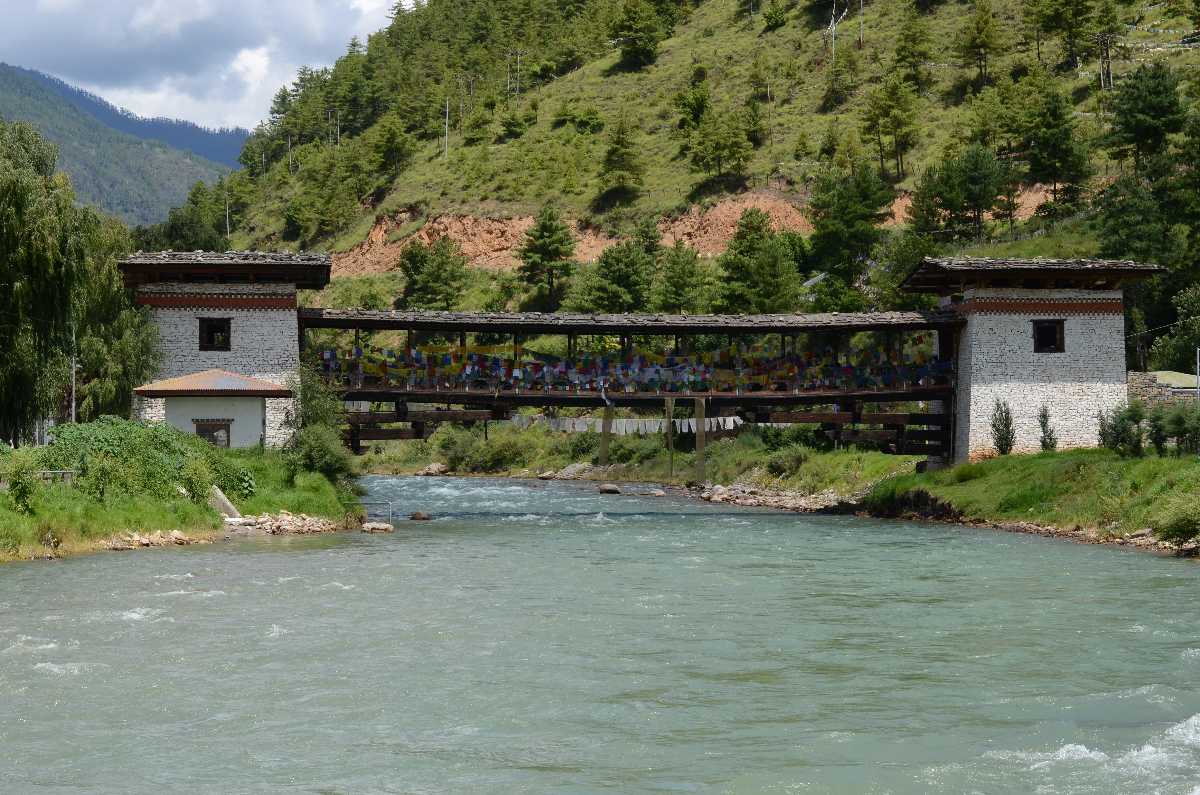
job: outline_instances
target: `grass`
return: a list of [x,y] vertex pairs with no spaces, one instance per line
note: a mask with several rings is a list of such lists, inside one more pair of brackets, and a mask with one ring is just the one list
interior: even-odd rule
[[[78,554],[102,549],[108,539],[132,532],[147,533],[177,530],[198,538],[213,538],[222,531],[222,520],[215,510],[180,496],[168,499],[145,495],[120,495],[101,500],[74,486],[57,483],[40,488],[34,498],[31,513],[18,512],[8,492],[0,490],[0,561]],[[336,488],[327,478],[315,473],[302,473],[290,484],[282,456],[276,451],[240,450],[221,453],[251,471],[257,487],[253,496],[243,498],[229,495],[242,514],[255,515],[285,511],[342,520],[353,511],[352,496]]]
[[[412,474],[435,462],[449,465],[455,473],[529,476],[560,469],[572,463],[598,463],[599,437],[596,433],[569,434],[536,427],[525,429],[502,426],[491,430],[485,442],[481,431],[442,427],[430,440],[393,442],[378,445],[360,460],[361,472],[376,474]],[[913,468],[916,459],[860,450],[821,451],[804,448],[796,466],[775,475],[764,464],[779,448],[757,432],[747,431],[739,435],[710,442],[706,449],[706,479],[717,484],[741,483],[808,494],[829,491],[848,496],[885,477]],[[690,436],[679,437],[673,460],[661,435],[612,437],[609,468],[594,476],[609,480],[640,481],[682,485],[694,478],[695,457]]]
[[1121,458],[1106,450],[1077,450],[1052,453],[1003,457],[929,473],[898,476],[879,483],[866,498],[866,507],[884,515],[904,514],[911,505],[928,504],[925,494],[948,506],[966,520],[1028,522],[1065,528],[1088,528],[1116,536],[1148,527],[1158,530],[1164,521],[1161,507],[1179,498],[1200,500],[1200,460],[1195,457],[1167,457]]

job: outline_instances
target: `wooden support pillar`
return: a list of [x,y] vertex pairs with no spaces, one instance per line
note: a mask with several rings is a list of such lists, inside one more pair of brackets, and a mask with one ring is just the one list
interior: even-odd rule
[[696,436],[695,445],[695,480],[703,485],[706,479],[705,452],[706,430],[706,402],[704,398],[695,398],[695,407]]
[[675,402],[675,398],[665,398],[665,430],[669,464],[669,477],[673,477],[674,471],[674,442],[673,421]]
[[612,405],[606,405],[604,409],[601,430],[599,461],[600,466],[607,466],[609,462],[609,451],[611,438],[614,410]]

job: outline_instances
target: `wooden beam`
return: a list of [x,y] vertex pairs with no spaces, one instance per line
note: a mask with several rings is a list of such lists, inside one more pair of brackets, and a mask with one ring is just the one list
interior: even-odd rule
[[882,442],[891,442],[896,440],[899,434],[899,430],[846,430],[841,432],[841,441],[852,443],[861,441]]
[[607,466],[609,462],[609,452],[612,430],[614,409],[612,405],[606,405],[603,412],[599,457],[599,466]]
[[506,418],[496,416],[496,411],[485,409],[454,409],[450,410],[424,410],[400,412],[351,412],[347,414],[347,424],[362,425],[404,422],[474,422]]
[[706,483],[705,449],[706,433],[706,404],[704,398],[696,398],[694,402],[695,406],[696,435],[695,440],[695,478],[698,483]]
[[864,424],[889,425],[905,426],[909,425],[944,426],[948,424],[948,417],[944,414],[918,413],[863,413],[860,420]]

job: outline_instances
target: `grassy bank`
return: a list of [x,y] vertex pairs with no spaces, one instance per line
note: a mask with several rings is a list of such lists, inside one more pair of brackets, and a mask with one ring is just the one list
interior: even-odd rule
[[[63,427],[53,446],[0,451],[0,474],[6,485],[0,493],[0,561],[79,553],[102,548],[107,540],[130,532],[180,531],[203,539],[222,532],[221,517],[206,502],[210,485],[218,485],[244,515],[286,511],[341,520],[357,511],[353,493],[320,473],[300,470],[284,452],[263,450],[220,450],[195,437],[164,427],[150,427],[108,418],[84,425]],[[39,474],[47,470],[72,470],[72,482],[45,482]]]
[[1194,535],[1200,498],[1200,460],[1196,456],[1123,458],[1108,450],[1077,450],[1034,455],[1008,456],[929,473],[900,475],[877,484],[863,501],[870,512],[887,516],[931,514],[949,518],[995,522],[1025,522],[1064,528],[1082,527],[1115,536],[1150,528],[1166,539]]
[[[746,431],[734,437],[712,440],[706,448],[706,480],[722,484],[742,483],[806,494],[831,491],[846,495],[858,493],[868,484],[899,472],[912,471],[916,459],[868,451],[824,449],[812,432],[799,427],[788,431]],[[457,474],[532,476],[576,463],[598,464],[600,438],[596,433],[569,434],[536,427],[521,429],[504,425],[490,429],[486,441],[481,430],[443,426],[429,440],[386,443],[359,459],[361,472],[377,474],[412,474],[435,462],[444,464]],[[643,481],[682,485],[694,479],[695,459],[691,436],[680,437],[673,459],[661,435],[612,437],[608,466],[591,476],[608,480]]]

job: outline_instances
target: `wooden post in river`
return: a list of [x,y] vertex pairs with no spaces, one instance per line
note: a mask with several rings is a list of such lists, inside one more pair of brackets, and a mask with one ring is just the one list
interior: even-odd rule
[[695,452],[695,480],[699,483],[704,484],[706,477],[705,457],[706,415],[705,398],[695,398],[695,417],[696,429]]
[[674,406],[675,402],[674,398],[665,398],[665,429],[669,458],[669,477],[673,477],[674,469],[674,443],[673,424]]
[[609,451],[611,436],[614,410],[612,405],[606,405],[604,409],[601,430],[601,434],[599,458],[599,464],[602,466],[607,466],[609,462]]

